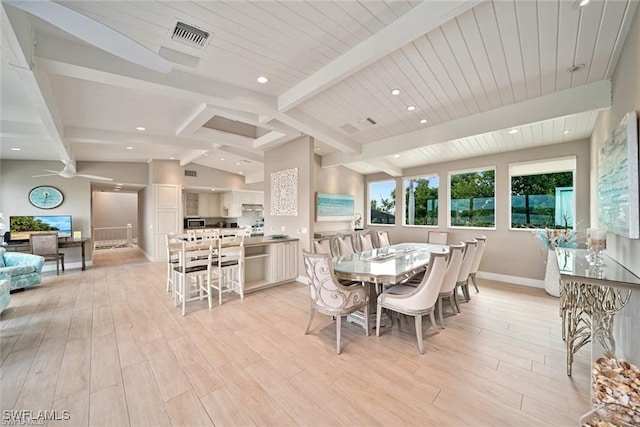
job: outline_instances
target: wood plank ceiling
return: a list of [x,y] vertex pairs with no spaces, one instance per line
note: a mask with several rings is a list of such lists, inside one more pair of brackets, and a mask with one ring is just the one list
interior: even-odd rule
[[[69,131],[61,139],[77,145],[78,160],[107,160],[106,150],[92,150],[97,130],[115,132],[125,146],[133,136],[127,130],[144,116],[159,144],[145,144],[138,155],[153,158],[177,157],[234,172],[238,169],[212,160],[226,154],[251,159],[253,175],[260,176],[262,152],[274,144],[261,145],[252,140],[222,138],[220,134],[194,125],[217,115],[257,126],[259,134],[278,131],[278,144],[307,133],[315,138],[325,166],[341,164],[364,174],[382,170],[397,175],[409,167],[587,138],[591,135],[599,109],[608,107],[600,101],[567,107],[560,116],[543,117],[538,113],[527,114],[527,103],[545,96],[553,103],[554,96],[568,90],[582,91],[611,77],[638,3],[634,0],[595,0],[581,9],[572,1],[560,0],[435,1],[430,4],[456,16],[387,52],[372,52],[369,62],[357,56],[357,49],[385,31],[399,40],[406,36],[402,24],[423,12],[425,5],[417,1],[65,1],[59,3],[108,26],[155,52],[166,49],[191,57],[197,65],[175,64],[169,79],[146,78],[144,73],[129,72],[125,67],[76,64],[72,71],[49,40],[65,39],[56,28],[31,18],[42,45],[35,53],[54,86],[55,104]],[[137,87],[140,99],[131,103],[139,109],[154,104],[154,113],[125,119],[98,102],[92,110],[90,93],[112,91],[113,97]],[[210,42],[201,50],[180,45],[169,38],[178,19],[213,34]],[[320,82],[332,65],[351,62],[356,64],[330,82],[289,103],[297,90],[315,79]],[[477,116],[500,110],[506,118],[487,130],[472,124]],[[228,88],[226,103],[218,103],[206,92],[198,99],[196,87],[210,81],[210,88]],[[411,134],[411,141],[399,151],[383,147],[383,141]],[[103,72],[102,77],[77,71],[77,67]],[[460,132],[439,132],[454,123]],[[269,76],[269,84],[257,83],[258,75]],[[392,168],[379,168],[379,161],[384,159]],[[585,66],[574,72],[567,71],[580,63]],[[518,128],[519,134],[506,134],[510,128]],[[3,157],[20,156],[2,150]],[[204,140],[214,145],[201,146]]]

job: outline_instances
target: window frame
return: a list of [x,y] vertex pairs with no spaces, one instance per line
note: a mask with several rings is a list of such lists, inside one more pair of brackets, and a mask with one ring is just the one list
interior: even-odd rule
[[367,191],[366,218],[368,226],[394,227],[398,224],[397,217],[397,195],[395,201],[394,208],[394,224],[378,223],[371,223],[371,185],[376,183],[380,183],[393,182],[396,193],[397,194],[397,181],[394,177],[390,179],[383,179],[368,181],[367,184]]
[[[439,226],[439,219],[441,206],[439,202],[440,202],[440,196],[441,182],[440,175],[437,171],[432,173],[428,173],[403,177],[402,178],[402,183],[403,205],[402,226],[410,228],[430,228],[437,229]],[[411,225],[407,223],[408,217],[407,219],[406,210],[407,204],[405,198],[405,181],[414,179],[429,178],[434,178],[434,177],[438,179],[438,216],[436,217],[437,221],[436,225],[429,225],[415,224]]]
[[[496,165],[491,165],[489,166],[482,166],[471,168],[448,171],[447,176],[447,227],[451,229],[472,230],[496,230],[498,221],[497,196],[496,192],[497,182],[497,169]],[[451,186],[452,176],[454,175],[488,171],[490,170],[494,171],[494,197],[493,195],[494,203],[494,223],[492,227],[464,226],[453,225],[451,221],[451,198],[452,192]]]
[[[577,156],[573,155],[569,156],[564,156],[519,162],[509,163],[507,172],[508,176],[508,211],[509,215],[508,220],[508,231],[524,231],[529,233],[533,230],[540,230],[544,228],[514,228],[512,225],[512,176],[538,175],[554,173],[571,172],[573,173],[572,181],[573,183],[573,206],[574,212],[577,212]],[[573,169],[568,170],[563,168],[553,169],[555,168],[548,169],[541,173],[531,174],[521,174],[512,175],[511,168],[524,165],[538,165],[551,162],[559,162],[562,161],[573,161]],[[574,218],[571,230],[576,230],[578,219]]]

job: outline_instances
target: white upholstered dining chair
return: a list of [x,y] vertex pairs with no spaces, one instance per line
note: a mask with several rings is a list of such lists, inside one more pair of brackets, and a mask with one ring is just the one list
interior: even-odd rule
[[431,252],[427,270],[421,283],[416,287],[405,285],[396,285],[391,287],[377,297],[376,334],[379,337],[382,308],[415,317],[415,324],[417,344],[420,353],[424,353],[422,328],[422,316],[429,315],[432,324],[437,329],[434,312],[449,259],[449,251],[442,252]]
[[486,244],[486,236],[483,235],[479,236],[474,237],[478,242],[477,248],[473,263],[472,263],[469,275],[469,278],[472,282],[477,293],[479,290],[476,281],[476,274],[479,268],[480,263],[482,259]]
[[353,244],[352,235],[347,234],[341,235],[336,237],[336,242],[340,256],[348,256],[356,252]]
[[462,263],[456,284],[456,288],[454,292],[454,298],[456,298],[456,305],[459,307],[457,303],[458,289],[461,290],[466,302],[470,300],[468,289],[468,282],[471,269],[477,249],[478,241],[475,239],[464,241],[465,249]]
[[369,334],[369,303],[364,286],[344,286],[338,282],[333,271],[331,256],[324,253],[314,254],[303,250],[303,257],[307,276],[309,280],[309,288],[311,300],[310,315],[304,335],[309,333],[315,311],[335,317],[336,321],[336,353],[341,354],[341,317],[360,309],[364,309],[365,329],[365,335]]
[[377,247],[380,248],[391,246],[391,242],[387,231],[377,231],[376,234],[378,245]]
[[428,235],[427,240],[428,243],[438,244],[442,244],[446,245],[448,240],[448,232],[430,231],[428,231]]
[[356,235],[358,236],[359,246],[359,252],[364,252],[373,250],[374,246],[373,248],[372,238],[371,234],[367,232],[368,233],[363,233]]
[[455,297],[455,289],[462,262],[463,261],[465,245],[461,243],[449,245],[450,254],[450,258],[448,267],[444,277],[438,298],[438,305],[437,309],[439,314],[440,326],[444,328],[443,313],[442,300],[447,298],[454,314],[460,312],[457,301]]
[[312,251],[315,253],[324,253],[329,254],[333,257],[340,255],[335,245],[335,239],[332,235],[331,237],[326,237],[315,240],[312,243]]

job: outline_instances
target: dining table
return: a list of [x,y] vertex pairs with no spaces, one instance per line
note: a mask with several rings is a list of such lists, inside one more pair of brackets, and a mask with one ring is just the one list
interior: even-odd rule
[[[392,285],[401,283],[425,271],[432,252],[447,252],[449,249],[448,245],[416,242],[396,244],[389,246],[342,256],[333,257],[332,262],[335,276],[339,279],[358,282],[367,287],[367,293],[369,297],[369,310],[370,316],[369,325],[375,324],[375,318],[377,297],[385,285]],[[357,312],[346,317],[348,321],[359,324],[364,328],[366,324],[363,312]],[[383,320],[382,325],[390,324],[388,318]]]

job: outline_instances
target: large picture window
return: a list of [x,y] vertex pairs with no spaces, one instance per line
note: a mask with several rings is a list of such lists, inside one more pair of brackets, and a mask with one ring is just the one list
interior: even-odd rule
[[575,206],[574,187],[575,157],[514,164],[509,165],[511,201],[511,228],[573,228],[575,224]]
[[451,227],[482,227],[491,228],[495,227],[495,168],[481,170],[457,172],[449,172],[449,178],[450,212],[449,221]]
[[408,178],[404,180],[405,220],[405,225],[438,226],[438,197],[439,179],[437,175]]
[[396,183],[393,179],[389,181],[370,182],[368,190],[370,210],[369,217],[369,224],[395,224],[396,188]]

